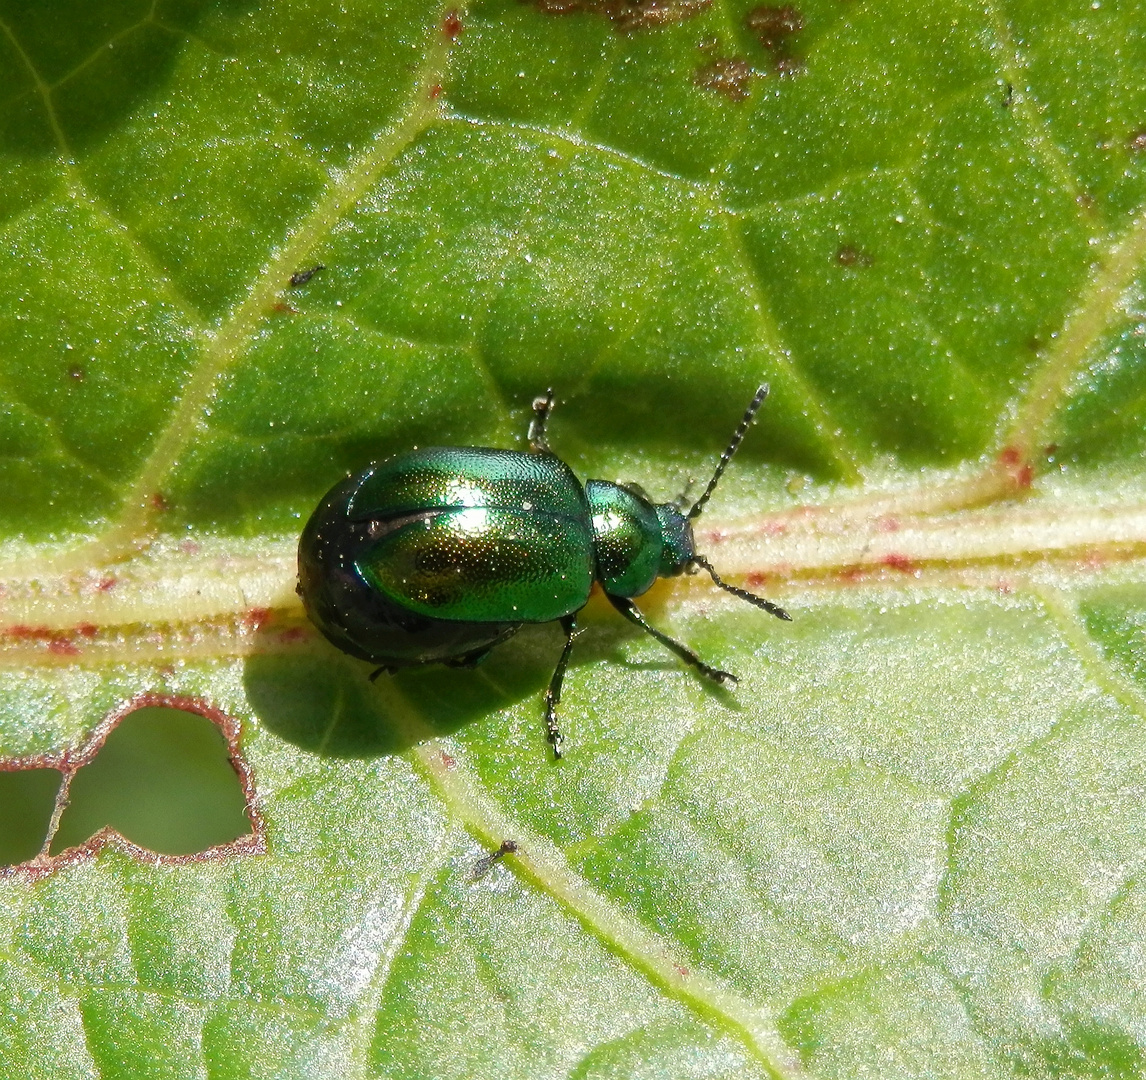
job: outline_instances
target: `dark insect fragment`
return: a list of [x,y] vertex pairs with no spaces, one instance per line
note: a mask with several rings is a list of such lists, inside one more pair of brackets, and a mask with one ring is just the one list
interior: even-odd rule
[[314,265],[314,267],[292,274],[289,282],[292,287],[298,287],[304,285],[317,273],[327,268],[321,264]]
[[519,850],[518,845],[515,841],[506,839],[502,842],[498,849],[476,861],[474,865],[471,877],[472,881],[478,881],[487,874],[494,864],[508,854],[515,854]]

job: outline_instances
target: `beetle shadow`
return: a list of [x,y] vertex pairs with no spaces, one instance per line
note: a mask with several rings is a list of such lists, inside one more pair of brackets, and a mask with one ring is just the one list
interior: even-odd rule
[[541,720],[541,698],[562,647],[557,626],[525,626],[516,636],[496,648],[485,663],[474,669],[449,668],[441,665],[408,668],[370,682],[371,665],[343,654],[304,623],[270,623],[258,629],[254,653],[245,662],[243,678],[248,699],[261,724],[281,738],[305,751],[339,758],[370,758],[400,753],[429,737],[453,734],[469,723],[532,696],[538,699],[538,724]]
[[[543,697],[562,649],[563,637],[556,624],[528,625],[493,651],[484,663],[470,670],[437,665],[410,668],[370,681],[372,665],[341,653],[303,620],[284,622],[272,619],[257,630],[254,652],[246,660],[243,678],[248,700],[259,721],[272,733],[305,751],[338,758],[370,758],[401,753],[429,737],[455,734],[469,723],[533,698],[539,732],[543,730]],[[743,708],[734,691],[700,676],[667,652],[663,660],[632,661],[625,647],[643,632],[624,623],[593,620],[574,647],[569,670],[606,661],[632,671],[667,672],[698,680],[708,697],[737,712]],[[562,710],[575,708],[575,697],[565,693]]]
[[[694,679],[707,696],[724,707],[736,712],[743,711],[744,707],[735,690],[704,676],[659,644],[652,645],[655,658],[635,660],[630,657],[627,646],[636,641],[648,641],[649,637],[644,631],[619,618],[606,616],[607,621],[594,622],[575,645],[571,666],[607,661],[628,671],[637,672],[677,673],[682,679]],[[701,655],[706,662],[719,666],[719,658]],[[653,608],[654,621],[658,612]]]

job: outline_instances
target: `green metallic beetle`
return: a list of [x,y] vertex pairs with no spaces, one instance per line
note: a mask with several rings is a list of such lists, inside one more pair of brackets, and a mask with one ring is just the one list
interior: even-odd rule
[[567,638],[546,695],[545,722],[555,758],[561,758],[563,739],[555,716],[576,630],[576,617],[597,581],[614,608],[710,679],[735,683],[737,677],[704,663],[694,652],[650,626],[633,602],[659,578],[704,568],[719,587],[786,621],[789,614],[771,602],[723,581],[695,545],[691,521],[701,513],[767,395],[768,386],[760,386],[701,496],[686,513],[682,501],[654,505],[641,488],[597,480],[580,483],[568,466],[550,451],[545,430],[554,401],[552,392],[535,400],[528,435],[530,452],[470,447],[432,447],[401,454],[339,482],[324,498],[307,523],[300,539],[298,590],[310,619],[334,645],[351,655],[380,665],[370,678],[407,666],[434,663],[470,667],[527,623],[560,622]]

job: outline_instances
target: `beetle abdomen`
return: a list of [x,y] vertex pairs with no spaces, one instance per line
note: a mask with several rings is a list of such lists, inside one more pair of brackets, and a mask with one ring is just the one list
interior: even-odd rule
[[547,622],[580,609],[587,601],[593,578],[592,536],[586,521],[549,513],[480,507],[427,510],[416,516],[405,516],[395,529],[377,522],[378,540],[358,557],[357,568],[370,585],[409,611],[439,619],[468,622],[479,621]]
[[552,455],[468,447],[431,447],[398,455],[349,480],[344,512],[349,527],[365,530],[365,541],[355,557],[355,567],[369,586],[409,613],[454,622],[545,622],[579,609],[588,599],[595,565],[588,507],[583,488],[568,466]]
[[429,448],[398,455],[340,483],[328,493],[304,529],[299,548],[300,592],[311,619],[334,644],[355,656],[386,663],[426,663],[466,658],[510,635],[521,623],[550,621],[579,609],[588,600],[595,564],[588,504],[581,484],[565,464],[551,455],[467,447]]
[[347,506],[347,517],[356,521],[380,515],[388,518],[435,509],[478,507],[541,512],[581,519],[589,512],[582,484],[563,461],[549,454],[533,454],[482,447],[430,447],[397,455],[360,474]]
[[310,618],[328,640],[351,655],[390,667],[457,660],[481,652],[511,636],[521,623],[517,621],[448,622],[411,611],[371,586],[356,568],[357,558],[375,542],[368,524],[347,522],[346,505],[361,476],[343,482],[330,491],[304,528],[299,551],[299,591]]

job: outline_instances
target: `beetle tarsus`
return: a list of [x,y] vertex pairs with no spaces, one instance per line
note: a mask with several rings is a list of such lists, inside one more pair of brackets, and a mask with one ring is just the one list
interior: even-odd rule
[[546,429],[547,422],[555,403],[554,393],[551,387],[545,395],[536,397],[532,404],[534,414],[530,422],[527,435],[530,451],[534,453],[551,453],[547,438]]
[[564,738],[558,727],[556,713],[560,700],[563,681],[568,664],[574,640],[578,636],[575,614],[561,618],[561,626],[566,635],[566,639],[562,652],[546,693],[545,704],[545,720],[547,731],[547,739],[553,748],[554,760],[560,760],[563,756],[562,749]]
[[650,624],[631,599],[606,593],[611,605],[627,619],[644,630],[685,662],[716,682],[723,684],[730,681],[734,684],[738,681],[736,676],[707,664],[692,650],[659,631]]

